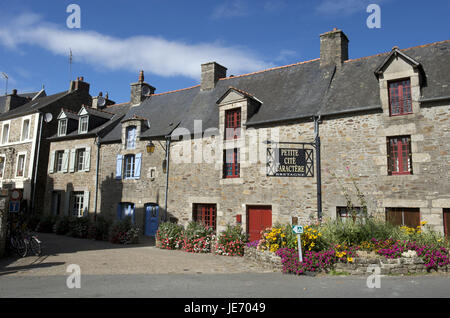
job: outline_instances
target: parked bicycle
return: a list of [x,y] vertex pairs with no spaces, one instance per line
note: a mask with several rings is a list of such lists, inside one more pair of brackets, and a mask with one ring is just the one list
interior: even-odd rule
[[27,231],[24,237],[24,241],[27,246],[27,251],[29,251],[33,253],[34,255],[39,256],[40,256],[42,252],[41,243],[37,236],[30,231]]
[[28,251],[28,245],[19,231],[15,230],[13,232],[9,231],[8,235],[9,239],[7,242],[9,243],[9,249],[13,251],[20,257],[24,257],[27,255]]

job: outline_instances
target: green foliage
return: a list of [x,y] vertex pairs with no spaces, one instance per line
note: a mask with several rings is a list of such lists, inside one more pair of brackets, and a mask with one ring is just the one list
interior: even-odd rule
[[203,237],[212,236],[214,232],[212,228],[211,227],[207,227],[205,226],[200,222],[191,221],[188,225],[184,233],[184,235],[185,239],[190,240]]
[[177,249],[181,248],[180,242],[182,241],[184,234],[184,227],[180,225],[174,223],[168,222],[159,223],[159,227],[156,236],[157,240],[161,242],[161,248],[168,249]]
[[132,217],[128,216],[123,219],[114,222],[110,229],[109,235],[109,239],[111,243],[120,244],[137,244],[139,237],[139,228],[132,224],[131,218]]
[[35,230],[38,232],[47,233],[53,233],[53,228],[55,224],[56,220],[56,216],[50,215],[41,215],[41,216]]
[[242,227],[240,224],[236,225],[233,225],[227,224],[226,228],[223,232],[222,231],[218,237],[217,241],[219,244],[223,244],[225,245],[229,242],[235,241],[239,241],[244,243],[247,242],[247,236],[243,231]]
[[58,218],[54,226],[54,232],[59,235],[65,235],[70,232],[73,228],[75,223],[75,218],[72,216],[63,216],[59,218]]
[[88,237],[89,239],[102,240],[107,240],[108,238],[109,233],[109,229],[112,223],[111,221],[107,219],[100,215],[101,216],[97,216],[96,221],[91,224],[88,231]]

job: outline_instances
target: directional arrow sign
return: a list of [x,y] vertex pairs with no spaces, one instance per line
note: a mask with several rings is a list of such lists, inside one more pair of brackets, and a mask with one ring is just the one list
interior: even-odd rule
[[299,225],[296,225],[292,226],[293,233],[296,234],[302,234],[303,232],[303,226]]

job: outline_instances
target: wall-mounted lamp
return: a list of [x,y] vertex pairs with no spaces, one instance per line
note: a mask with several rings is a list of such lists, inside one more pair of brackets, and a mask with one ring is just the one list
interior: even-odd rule
[[146,145],[146,147],[147,153],[153,154],[152,153],[154,152],[155,148],[155,146],[151,140],[149,143],[149,144]]
[[162,163],[162,167],[163,173],[166,173],[167,169],[167,161],[165,158]]

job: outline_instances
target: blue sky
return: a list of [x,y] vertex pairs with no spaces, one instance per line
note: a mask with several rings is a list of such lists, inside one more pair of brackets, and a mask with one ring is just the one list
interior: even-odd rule
[[[16,87],[21,92],[39,90],[44,83],[48,95],[66,90],[69,86],[69,47],[73,53],[72,78],[83,76],[91,85],[91,95],[97,95],[98,91],[109,92],[109,97],[117,102],[128,102],[130,91],[129,84],[137,81],[139,69],[145,70],[145,81],[156,87],[156,94],[199,84],[201,62],[216,61],[228,68],[228,75],[236,75],[317,58],[320,54],[319,34],[329,31],[335,27],[343,30],[350,40],[349,49],[350,58],[356,58],[390,51],[394,45],[404,48],[450,39],[450,1],[440,0],[427,1],[381,0],[333,0],[277,1],[273,0],[179,1],[118,1],[55,0],[51,1],[16,0],[0,2],[0,71],[9,75],[8,91]],[[66,26],[67,6],[73,3],[81,7],[81,29],[70,29]],[[366,9],[373,2],[381,7],[381,29],[369,29],[366,24],[367,14]],[[4,95],[5,81],[0,76],[0,93]]]

